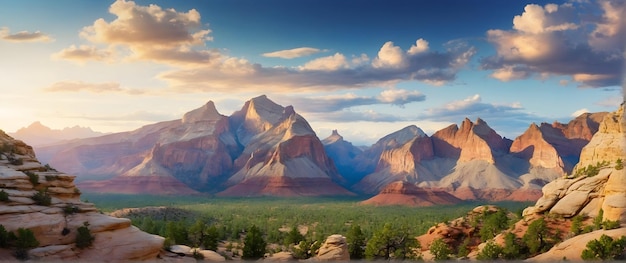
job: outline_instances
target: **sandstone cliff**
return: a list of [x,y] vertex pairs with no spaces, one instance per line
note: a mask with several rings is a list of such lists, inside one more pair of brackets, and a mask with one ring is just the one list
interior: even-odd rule
[[626,122],[624,118],[624,103],[619,110],[605,116],[599,127],[598,131],[591,140],[582,150],[580,161],[576,166],[571,176],[558,179],[546,185],[543,189],[543,196],[537,201],[536,205],[525,210],[525,215],[547,212],[547,211],[567,217],[571,217],[577,214],[586,214],[595,217],[602,208],[606,219],[626,222],[626,174],[626,170],[618,166],[618,160],[626,161]]
[[[32,249],[28,252],[29,258],[59,261],[75,260],[80,261],[126,261],[155,260],[163,245],[164,238],[148,234],[131,225],[130,219],[116,218],[101,214],[94,205],[80,201],[80,192],[73,183],[74,177],[42,165],[37,160],[31,148],[22,142],[14,140],[5,134],[0,132],[0,144],[2,148],[0,155],[0,191],[7,194],[8,198],[0,202],[0,223],[8,231],[13,232],[20,228],[30,229],[39,243],[38,247]],[[91,246],[82,249],[77,247],[76,242],[78,228],[84,225],[88,222],[88,229],[95,238]],[[11,250],[0,250],[0,260],[13,260]],[[41,197],[35,201],[35,194]]]

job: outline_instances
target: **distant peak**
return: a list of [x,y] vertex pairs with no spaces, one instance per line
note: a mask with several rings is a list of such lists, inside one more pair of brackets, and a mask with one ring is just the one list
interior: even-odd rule
[[340,136],[337,130],[335,128],[333,131],[332,129],[331,136]]
[[343,137],[338,133],[336,129],[334,130],[332,130],[331,135],[321,141],[325,145],[331,144],[339,141],[343,141]]
[[206,104],[199,108],[186,113],[183,117],[182,120],[183,123],[192,123],[202,121],[207,121],[216,120],[222,117],[217,110],[215,106],[213,101],[206,102]]
[[286,106],[283,111],[283,116],[286,117],[290,116],[295,114],[295,110],[294,110],[293,106],[289,105],[290,106]]

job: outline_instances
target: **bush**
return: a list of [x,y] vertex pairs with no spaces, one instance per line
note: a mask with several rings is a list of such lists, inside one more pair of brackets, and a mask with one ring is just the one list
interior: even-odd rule
[[74,214],[80,212],[80,208],[71,204],[67,204],[63,209],[65,215],[69,215]]
[[448,260],[450,257],[451,250],[448,245],[441,238],[437,238],[431,243],[430,247],[430,251],[432,255],[433,255],[435,260]]
[[17,235],[13,235],[9,238],[14,240],[14,245],[16,248],[14,256],[20,260],[24,260],[28,259],[28,250],[39,246],[39,242],[36,239],[33,232],[30,229],[18,228]]
[[89,228],[88,230],[89,223],[84,221],[83,226],[82,226],[77,229],[77,234],[75,244],[76,242],[76,247],[80,248],[81,249],[91,246],[95,238],[95,237],[91,235]]
[[479,260],[493,260],[498,259],[502,251],[502,248],[490,240],[486,244],[484,248],[478,253],[477,258]]
[[575,235],[577,235],[581,233],[583,229],[582,228],[582,224],[584,217],[583,215],[579,214],[572,218],[572,223],[569,231]]
[[3,190],[0,190],[0,202],[5,202],[9,201],[9,196],[7,192]]
[[616,164],[614,168],[617,170],[622,170],[624,168],[622,159],[617,159],[616,162]]
[[3,225],[0,225],[0,248],[7,248],[9,245],[9,234],[6,230]]
[[37,186],[39,183],[39,175],[35,173],[28,171],[23,172],[29,177],[29,180],[33,186]]
[[47,192],[46,190],[41,190],[37,192],[30,198],[35,201],[35,204],[43,206],[49,206],[51,203],[51,197]]
[[602,224],[603,229],[608,230],[615,229],[620,227],[620,221],[616,220],[615,221],[609,220],[604,220]]
[[626,247],[626,236],[622,236],[621,238],[615,240],[611,237],[603,234],[599,239],[589,241],[586,246],[586,249],[582,251],[581,258],[584,260],[615,260],[620,259],[623,252]]

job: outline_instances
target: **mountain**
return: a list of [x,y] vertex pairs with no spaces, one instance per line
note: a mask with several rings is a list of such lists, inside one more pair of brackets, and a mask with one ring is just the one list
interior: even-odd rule
[[[234,134],[230,131],[229,118],[218,113],[213,102],[209,102],[203,106],[184,115],[182,119],[148,125],[131,132],[118,133],[105,136],[74,141],[68,144],[40,148],[41,153],[46,156],[52,156],[50,163],[59,169],[66,170],[79,175],[89,182],[81,182],[78,184],[86,190],[97,192],[142,193],[161,194],[188,194],[200,191],[215,191],[214,186],[222,182],[232,171],[233,160],[241,151]],[[94,179],[105,179],[109,181],[94,181]]]
[[354,158],[354,170],[365,174],[362,180],[353,186],[353,190],[367,194],[378,193],[393,181],[404,181],[425,188],[445,190],[462,199],[533,201],[541,197],[541,187],[564,173],[566,167],[561,160],[572,160],[587,141],[588,134],[597,132],[598,126],[595,121],[605,113],[598,114],[584,114],[565,125],[558,123],[551,125],[544,124],[540,127],[534,124],[523,134],[513,141],[502,137],[480,118],[473,122],[466,118],[460,125],[451,125],[436,132],[430,138],[414,126],[409,126],[382,138],[370,148]]
[[451,125],[428,136],[417,126],[411,125],[383,137],[370,147],[358,148],[347,141],[336,131],[323,140],[319,139],[307,121],[290,106],[279,106],[264,95],[249,99],[240,109],[228,117],[219,113],[212,102],[185,114],[181,119],[156,123],[131,131],[69,141],[60,144],[36,148],[39,158],[59,169],[77,175],[77,184],[87,191],[133,193],[186,194],[210,193],[225,196],[260,196],[264,195],[291,196],[352,195],[351,191],[372,196],[379,193],[391,182],[404,181],[430,191],[445,190],[461,199],[534,201],[541,197],[541,186],[570,171],[578,159],[582,148],[600,127],[597,121],[607,113],[584,114],[565,124],[560,123],[533,125],[513,141],[501,136],[479,117],[474,123],[467,118],[458,125]]
[[232,113],[231,124],[235,130],[240,143],[245,146],[243,152],[234,162],[236,172],[226,181],[228,188],[217,195],[224,196],[256,196],[263,195],[286,196],[352,195],[349,191],[337,184],[345,181],[338,173],[331,159],[327,156],[322,143],[304,118],[295,112],[292,106],[283,107],[271,101],[265,96],[259,96],[248,101],[239,112]]
[[[13,139],[0,130],[0,143],[3,147],[0,151],[0,192],[6,194],[7,199],[0,201],[0,223],[8,233],[17,233],[19,228],[29,229],[39,244],[27,251],[27,256],[34,261],[112,261],[116,262],[157,260],[163,246],[164,238],[146,233],[131,225],[131,220],[124,218],[115,218],[102,214],[93,204],[82,202],[80,198],[81,192],[73,183],[75,177],[49,168],[38,161],[31,147],[21,141]],[[88,225],[89,232],[94,239],[89,247],[79,248],[77,244],[77,234],[84,225]],[[2,248],[0,252],[0,261],[15,261],[12,250]],[[36,201],[33,197],[37,193],[49,198],[49,203],[43,198]]]
[[48,145],[62,141],[76,139],[95,137],[104,135],[106,133],[96,132],[88,127],[83,127],[77,126],[71,127],[67,127],[61,130],[53,129],[43,125],[41,122],[37,121],[26,127],[21,128],[14,133],[9,133],[9,135],[20,140],[29,142],[32,146],[39,146]]
[[355,146],[351,143],[347,141],[339,134],[337,130],[333,130],[330,136],[322,140],[322,143],[327,154],[334,162],[338,171],[346,180],[349,186],[363,178],[356,174],[353,168],[355,164],[355,158],[360,155],[363,151],[362,149]]
[[440,205],[448,205],[460,203],[462,200],[459,199],[443,190],[420,188],[410,183],[402,181],[399,181],[388,184],[378,195],[361,202],[360,204],[381,206],[382,205],[398,205],[418,207]]
[[323,145],[304,118],[296,113],[291,106],[283,107],[271,101],[265,96],[259,96],[246,102],[241,110],[229,116],[220,115],[211,101],[199,108],[186,113],[181,119],[148,125],[133,131],[74,141],[65,144],[38,148],[38,152],[56,168],[77,174],[83,179],[77,184],[86,191],[103,192],[167,194],[196,194],[200,192],[217,193],[226,196],[245,196],[268,195],[288,196],[297,195],[353,195],[339,184],[345,183],[332,162],[325,153]]

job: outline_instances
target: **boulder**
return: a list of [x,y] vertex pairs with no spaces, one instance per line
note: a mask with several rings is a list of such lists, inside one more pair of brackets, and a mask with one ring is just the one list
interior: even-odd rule
[[349,261],[350,259],[347,242],[345,237],[341,235],[330,235],[326,240],[322,246],[320,247],[316,256],[314,259],[317,261]]

